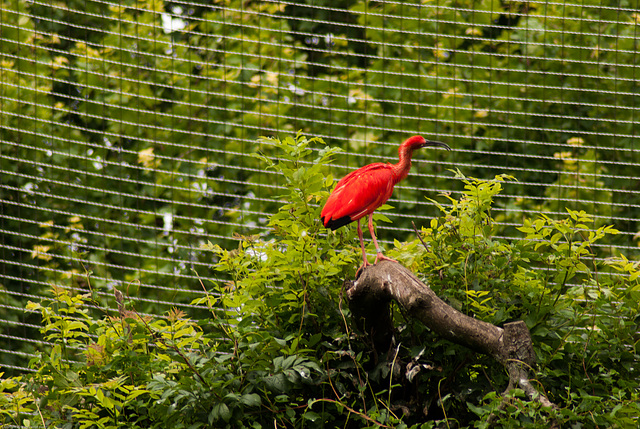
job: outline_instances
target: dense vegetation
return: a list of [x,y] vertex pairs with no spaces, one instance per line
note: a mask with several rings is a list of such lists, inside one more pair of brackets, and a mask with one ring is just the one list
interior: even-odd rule
[[29,304],[29,310],[41,313],[44,334],[53,347],[30,363],[35,373],[1,381],[0,412],[5,421],[32,427],[98,427],[102,428],[295,427],[487,427],[491,414],[500,428],[547,427],[554,421],[565,427],[637,427],[640,410],[640,376],[637,329],[640,306],[640,267],[621,256],[603,261],[593,258],[592,246],[615,229],[608,226],[592,229],[593,218],[584,212],[569,210],[566,217],[557,221],[544,216],[526,220],[521,229],[525,239],[511,242],[493,237],[492,202],[509,176],[487,181],[460,177],[466,187],[460,200],[442,196],[442,215],[420,231],[428,250],[418,239],[397,245],[389,254],[411,268],[440,295],[466,313],[495,324],[522,318],[531,329],[537,361],[533,381],[559,408],[547,409],[525,400],[517,389],[509,393],[508,406],[499,409],[507,377],[499,363],[441,339],[396,311],[398,345],[386,356],[373,356],[366,337],[355,331],[341,293],[343,280],[352,276],[359,257],[351,230],[326,235],[317,222],[319,208],[309,203],[325,200],[333,180],[326,178],[326,164],[337,151],[325,147],[315,154],[308,145],[322,143],[300,136],[277,142],[279,160],[258,156],[287,179],[287,202],[268,222],[274,232],[270,240],[248,237],[232,252],[212,243],[201,250],[216,255],[215,269],[228,281],[202,285],[209,293],[192,303],[210,314],[196,321],[176,308],[161,317],[144,316],[116,289],[113,302],[118,312],[102,307],[91,294],[76,293],[65,287],[53,287],[50,301]]
[[[499,415],[504,427],[543,426],[552,418],[576,427],[637,427],[639,294],[637,254],[620,255],[615,245],[630,245],[640,217],[637,172],[637,108],[638,18],[630,2],[565,4],[442,0],[433,8],[397,2],[308,0],[286,4],[237,0],[195,3],[125,0],[120,2],[0,0],[0,228],[1,277],[0,348],[3,352],[2,424],[119,427],[277,426],[346,427],[436,424],[482,427],[500,402],[506,374],[491,360],[442,341],[397,311],[400,344],[396,360],[372,359],[365,338],[354,332],[340,293],[342,280],[352,278],[359,260],[351,228],[326,235],[316,217],[337,172],[325,164],[353,165],[394,154],[389,146],[372,142],[401,142],[408,130],[455,137],[457,172],[435,162],[433,173],[413,176],[401,199],[424,202],[423,188],[450,188],[450,196],[427,195],[439,203],[422,213],[437,218],[420,230],[429,252],[412,236],[389,253],[430,283],[439,295],[465,312],[495,324],[522,318],[531,329],[538,359],[535,379],[559,409],[543,410],[513,392],[512,406]],[[286,136],[301,130],[347,149],[352,155],[304,139],[258,140],[261,135]],[[393,226],[410,229],[412,204],[403,204]],[[414,367],[411,378],[389,379],[400,363]],[[161,21],[169,16],[185,24],[182,30],[166,31]],[[32,374],[12,378],[30,355]],[[382,231],[381,238],[399,238],[396,230]],[[116,305],[116,289],[127,299]],[[443,162],[443,152],[429,156]]]
[[[194,251],[204,236],[226,247],[236,244],[225,237],[267,231],[265,214],[277,211],[280,178],[266,172],[250,154],[258,150],[257,137],[301,130],[310,135],[331,137],[331,143],[371,156],[366,159],[335,158],[342,164],[357,164],[394,155],[389,146],[364,142],[401,142],[412,129],[430,136],[457,135],[450,143],[459,150],[454,161],[470,176],[487,177],[505,173],[517,175],[520,185],[508,187],[513,198],[501,200],[496,217],[510,235],[517,234],[509,225],[521,222],[522,213],[540,212],[563,213],[565,207],[595,214],[600,225],[616,215],[616,227],[627,233],[611,240],[632,245],[630,231],[637,231],[639,196],[634,179],[637,159],[632,136],[637,134],[635,108],[637,50],[634,25],[616,25],[635,21],[636,14],[588,5],[508,3],[443,1],[436,7],[354,0],[301,2],[298,6],[266,2],[225,1],[223,7],[166,3],[154,0],[116,3],[107,8],[102,2],[68,1],[65,6],[21,0],[3,0],[0,28],[2,36],[2,170],[3,230],[16,231],[3,238],[8,260],[21,261],[4,268],[7,278],[40,278],[32,289],[83,269],[78,260],[91,265],[100,291],[115,281],[140,281],[141,296],[158,293],[156,286],[188,274],[181,261],[199,261]],[[444,189],[441,164],[433,164],[433,173],[414,177],[402,200],[420,201],[419,187]],[[168,15],[186,25],[181,31],[167,32],[161,23]],[[169,235],[161,225],[165,213],[172,214],[173,228]],[[396,218],[396,227],[410,228],[410,217]],[[607,171],[606,161],[620,161],[615,172]],[[446,189],[459,190],[460,182],[447,180]],[[381,231],[383,239],[396,238],[396,232]],[[444,153],[432,152],[429,158],[444,160]],[[188,288],[198,289],[198,281],[190,277]],[[415,207],[406,203],[401,209],[409,212]],[[21,299],[7,303],[20,306]]]

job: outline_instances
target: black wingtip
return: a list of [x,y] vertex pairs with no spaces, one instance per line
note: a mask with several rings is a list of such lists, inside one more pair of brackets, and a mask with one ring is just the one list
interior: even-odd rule
[[325,222],[323,217],[322,219],[324,226],[332,230],[335,230],[339,228],[352,222],[352,219],[348,216],[344,216],[338,219],[331,219],[327,222]]

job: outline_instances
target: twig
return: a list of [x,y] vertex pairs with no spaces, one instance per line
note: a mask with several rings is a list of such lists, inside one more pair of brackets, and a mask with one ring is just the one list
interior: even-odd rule
[[[353,413],[368,421],[373,423],[377,426],[392,429],[392,427],[381,423],[364,414],[353,409],[345,404],[344,402],[327,398],[323,398],[313,401],[316,402],[328,402],[338,404]],[[327,376],[332,390],[338,399],[340,397],[335,389],[330,376],[328,368],[327,369]]]
[[411,221],[414,230],[418,238],[423,245],[425,249],[425,250],[429,251],[429,249],[427,245],[423,239],[422,238],[413,220],[412,223]]
[[[185,363],[197,377],[205,386],[210,387],[209,383],[206,381],[185,355],[176,347],[167,343],[153,331],[147,322],[133,306],[132,313],[136,315],[138,320],[142,322],[155,341],[161,343],[178,354],[183,359]],[[125,317],[129,317],[130,310],[124,310],[123,296],[122,292],[114,288],[114,294],[118,303],[118,308],[121,316],[124,322]]]

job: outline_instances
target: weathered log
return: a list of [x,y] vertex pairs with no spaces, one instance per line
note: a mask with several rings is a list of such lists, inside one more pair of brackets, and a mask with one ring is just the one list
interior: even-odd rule
[[354,281],[345,283],[345,291],[351,311],[361,329],[365,330],[371,337],[378,355],[387,351],[391,343],[393,334],[393,323],[390,310],[390,304],[393,299],[412,317],[417,319],[438,335],[477,352],[492,356],[509,371],[509,384],[505,393],[518,385],[533,400],[539,401],[544,406],[554,406],[542,393],[537,391],[529,382],[529,371],[535,363],[535,356],[529,331],[523,320],[505,324],[503,328],[465,315],[444,302],[425,284],[406,268],[397,263],[384,260],[362,270],[361,275]]

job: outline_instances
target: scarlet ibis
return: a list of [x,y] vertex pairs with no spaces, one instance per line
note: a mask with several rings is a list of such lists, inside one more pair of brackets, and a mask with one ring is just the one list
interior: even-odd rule
[[340,180],[329,197],[321,213],[321,219],[325,227],[334,230],[357,220],[357,230],[361,246],[364,264],[360,269],[369,265],[365,251],[360,219],[368,215],[368,227],[376,249],[377,254],[374,264],[381,260],[392,260],[382,254],[375,235],[372,220],[372,213],[389,199],[392,194],[394,186],[408,175],[411,165],[411,158],[414,150],[427,146],[440,147],[451,150],[447,144],[435,141],[429,141],[421,136],[417,135],[409,138],[399,146],[399,160],[398,164],[384,163],[374,163],[360,168],[350,173]]

